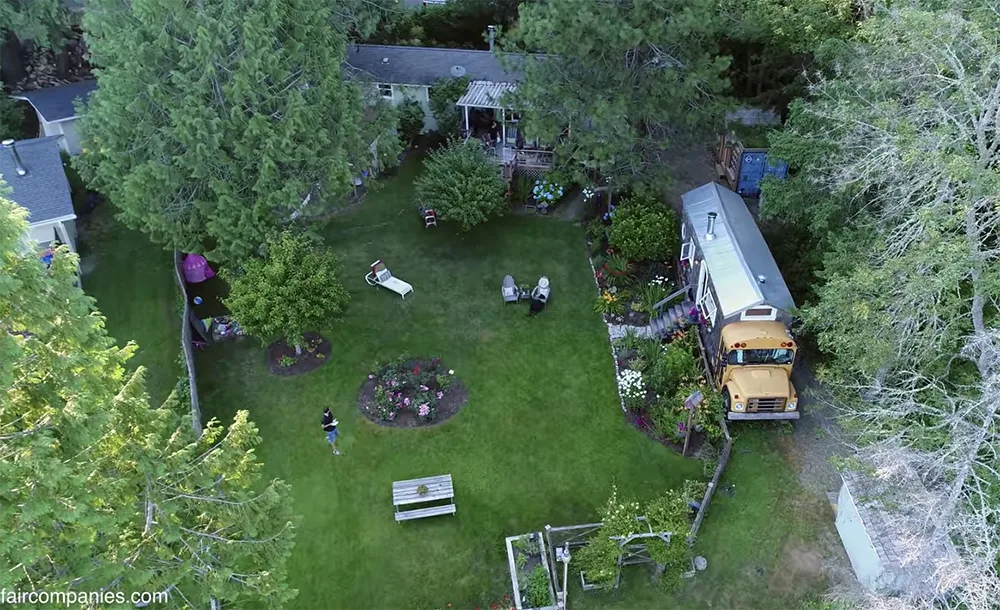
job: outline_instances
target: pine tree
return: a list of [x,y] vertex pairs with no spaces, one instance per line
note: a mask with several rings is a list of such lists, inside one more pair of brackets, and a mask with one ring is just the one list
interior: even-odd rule
[[31,40],[42,47],[53,47],[59,45],[70,22],[68,11],[64,0],[0,0],[0,35],[10,33],[22,40]]
[[238,413],[228,431],[211,421],[201,437],[196,437],[187,418],[188,409],[173,398],[163,407],[151,410],[143,383],[143,369],[127,374],[125,366],[135,345],[118,348],[106,332],[103,319],[76,283],[77,258],[62,246],[47,269],[24,240],[27,231],[26,212],[7,200],[0,180],[0,384],[6,389],[0,397],[0,566],[0,587],[9,590],[165,591],[171,596],[167,607],[208,607],[213,599],[233,606],[278,607],[294,595],[284,582],[285,561],[291,549],[294,530],[287,485],[279,481],[263,484],[253,450],[260,440],[245,411]]
[[68,584],[74,575],[95,572],[91,559],[108,544],[98,534],[118,530],[125,516],[107,508],[107,504],[124,501],[125,491],[113,481],[94,481],[90,450],[109,428],[112,417],[107,407],[125,377],[124,363],[135,347],[118,348],[105,332],[103,319],[92,312],[92,301],[74,286],[77,258],[61,246],[47,271],[23,241],[27,230],[26,211],[7,200],[0,180],[0,386],[5,390],[0,396],[0,528],[0,565],[18,569],[0,569],[0,588],[14,589],[17,583],[29,581],[39,588]]
[[344,79],[341,65],[346,49],[346,36],[329,25],[333,15],[327,0],[201,0],[187,4],[153,0],[91,0],[83,23],[100,87],[91,99],[82,122],[85,147],[80,170],[86,180],[104,191],[121,210],[123,219],[166,247],[205,253],[212,260],[237,261],[255,252],[270,234],[298,212],[321,212],[349,188],[350,178],[372,164],[367,141],[362,135],[360,90]]
[[717,42],[721,28],[716,3],[709,0],[626,1],[581,3],[577,0],[553,0],[522,5],[518,30],[512,42],[521,49],[546,55],[522,54],[525,78],[519,83],[514,105],[524,113],[526,133],[553,145],[561,158],[571,160],[566,169],[589,168],[615,179],[618,184],[663,184],[670,180],[670,167],[663,154],[678,144],[701,139],[718,127],[721,111],[718,96],[727,86],[722,74],[730,60],[717,54]]

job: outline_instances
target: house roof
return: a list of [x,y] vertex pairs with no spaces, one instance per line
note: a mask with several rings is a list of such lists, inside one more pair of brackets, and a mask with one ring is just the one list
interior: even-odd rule
[[14,146],[23,167],[27,170],[27,174],[23,176],[18,175],[14,159],[10,150],[0,146],[0,176],[11,190],[11,200],[29,211],[29,223],[33,225],[38,223],[74,215],[69,183],[64,171],[58,143],[58,136],[24,140],[16,142]]
[[[913,505],[913,495],[921,496],[927,494],[927,490],[916,475],[911,471],[900,473],[895,481],[883,479],[877,476],[854,471],[842,471],[841,476],[871,544],[883,566],[892,569],[906,568],[917,582],[926,581],[929,587],[935,570],[949,564],[953,567],[961,564],[961,558],[947,535],[935,531],[922,514],[918,514]],[[926,537],[929,542],[920,553],[914,553],[912,545],[908,545],[906,541],[916,535]]]
[[441,78],[468,76],[472,80],[500,82],[514,82],[521,76],[516,72],[510,73],[505,70],[496,54],[490,51],[423,47],[355,44],[349,47],[345,60],[348,70],[365,73],[380,82],[395,84],[424,85],[429,86]]
[[501,100],[506,93],[514,91],[516,87],[513,83],[485,81],[473,81],[469,83],[466,93],[456,103],[457,106],[465,106],[481,108],[503,108]]
[[[685,222],[697,247],[707,265],[723,316],[727,317],[753,306],[767,304],[787,312],[795,307],[794,302],[766,242],[745,203],[739,195],[713,182],[694,189],[682,195],[682,208]],[[713,239],[706,239],[708,224],[708,213],[717,213]]]
[[47,122],[57,122],[75,119],[77,114],[73,101],[79,98],[85,101],[93,91],[97,89],[97,80],[87,80],[69,84],[21,92],[13,94],[13,98],[28,101],[43,120]]

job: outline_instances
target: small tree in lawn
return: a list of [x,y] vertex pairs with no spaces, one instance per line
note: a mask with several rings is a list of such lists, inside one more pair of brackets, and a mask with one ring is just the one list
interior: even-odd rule
[[468,231],[471,227],[487,220],[489,216],[500,214],[505,205],[504,196],[506,186],[499,173],[498,166],[481,145],[474,141],[453,141],[448,146],[433,153],[425,164],[425,171],[416,182],[417,195],[424,204],[436,210],[441,220],[452,220],[461,224],[463,230]]
[[304,333],[309,329],[316,329],[342,313],[350,296],[339,280],[339,262],[329,251],[317,247],[308,237],[285,231],[267,243],[267,256],[250,258],[244,265],[239,275],[223,270],[223,276],[230,285],[230,295],[224,301],[236,320],[251,334],[265,341],[277,336],[284,336],[289,344],[295,346],[296,354],[301,356]]

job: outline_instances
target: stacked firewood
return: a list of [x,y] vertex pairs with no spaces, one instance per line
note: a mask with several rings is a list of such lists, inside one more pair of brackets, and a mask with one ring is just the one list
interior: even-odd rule
[[25,69],[26,77],[14,86],[14,90],[23,91],[45,88],[92,78],[91,68],[87,60],[87,47],[79,31],[74,31],[60,52],[30,44],[25,46],[24,51]]

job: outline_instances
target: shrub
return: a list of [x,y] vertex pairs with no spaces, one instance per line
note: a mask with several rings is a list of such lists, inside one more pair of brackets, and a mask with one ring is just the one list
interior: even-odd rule
[[416,180],[416,191],[421,202],[437,211],[439,218],[446,221],[455,221],[466,231],[487,220],[491,216],[500,214],[505,206],[504,197],[506,186],[495,163],[482,146],[474,141],[459,142],[455,141],[431,154],[425,164],[425,172]]
[[675,341],[663,347],[663,353],[652,368],[649,374],[649,383],[655,391],[665,396],[674,394],[681,383],[699,378],[701,372],[696,358],[682,341]]
[[666,260],[672,257],[679,247],[679,224],[675,213],[665,206],[649,199],[633,196],[614,210],[609,240],[612,247],[633,261],[656,260]]
[[532,189],[532,194],[535,200],[540,204],[552,206],[564,195],[564,187],[553,181],[545,179],[536,180]]
[[509,191],[509,198],[513,204],[525,204],[531,196],[533,184],[528,177],[522,174],[518,174],[513,177]]
[[537,565],[529,575],[526,590],[528,604],[530,608],[540,608],[549,605],[550,601],[550,596],[548,578],[547,572],[542,565]]
[[462,127],[462,116],[456,104],[460,97],[465,94],[469,83],[469,77],[443,78],[436,80],[430,88],[429,97],[429,104],[437,125],[437,131],[444,137],[458,136]]
[[253,257],[245,261],[241,273],[237,275],[223,267],[221,275],[230,285],[230,294],[223,301],[235,320],[250,334],[264,341],[283,335],[289,344],[295,346],[297,354],[301,354],[305,331],[324,327],[342,314],[351,296],[339,280],[340,266],[333,254],[319,247],[305,236],[286,231],[267,241],[267,257]]
[[607,239],[608,231],[608,227],[599,219],[593,219],[586,224],[586,236],[597,246],[603,246],[603,242]]
[[652,282],[639,289],[637,295],[640,307],[640,310],[652,316],[656,313],[654,306],[668,295],[667,289],[664,284],[657,282]]
[[412,145],[417,139],[423,130],[424,122],[424,110],[416,100],[408,99],[397,106],[398,116],[398,125],[399,135],[407,145]]

